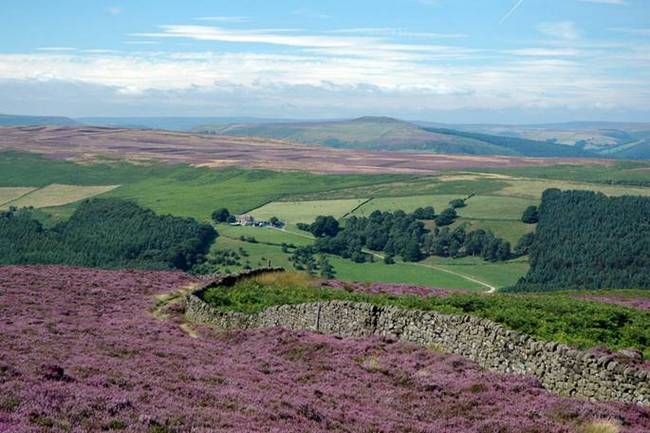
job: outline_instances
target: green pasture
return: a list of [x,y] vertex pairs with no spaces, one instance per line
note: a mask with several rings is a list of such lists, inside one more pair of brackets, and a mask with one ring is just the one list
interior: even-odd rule
[[354,198],[352,199],[326,200],[306,201],[278,201],[267,204],[257,209],[253,210],[250,214],[259,220],[267,220],[272,217],[275,216],[287,224],[306,223],[311,223],[320,215],[331,215],[337,218],[341,218],[348,213],[367,200],[363,198]]

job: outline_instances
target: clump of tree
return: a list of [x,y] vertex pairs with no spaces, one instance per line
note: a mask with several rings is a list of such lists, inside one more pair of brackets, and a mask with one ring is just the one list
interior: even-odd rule
[[216,223],[230,223],[236,220],[235,216],[231,214],[227,208],[219,208],[212,212],[211,216],[212,220]]
[[423,220],[434,220],[436,217],[435,211],[433,207],[432,206],[429,206],[425,207],[420,207],[416,209],[413,213],[413,215],[416,219]]
[[490,261],[509,260],[512,256],[510,243],[481,229],[467,234],[463,226],[452,230],[447,227],[436,227],[432,232],[428,230],[415,214],[408,214],[400,210],[394,212],[375,211],[367,217],[352,217],[346,220],[345,226],[339,229],[334,236],[324,234],[317,239],[312,248],[312,252],[317,252],[337,255],[361,263],[372,259],[372,255],[366,251],[379,251],[385,253],[384,263],[393,264],[398,255],[403,261],[415,262],[432,255],[447,257],[462,257],[468,255],[479,256]]
[[531,266],[526,276],[520,280],[511,291],[542,291],[568,289],[635,288],[650,288],[650,198],[634,196],[608,197],[603,194],[587,191],[561,191],[557,189],[549,189],[544,192],[538,212],[539,219],[535,234],[522,240],[518,246],[522,249],[528,248]]
[[423,248],[425,254],[443,257],[459,258],[469,256],[477,256],[489,261],[503,261],[511,259],[513,256],[510,243],[503,239],[497,237],[491,232],[480,229],[467,233],[463,225],[452,230],[448,227],[438,228],[425,236]]
[[318,216],[314,222],[309,226],[309,230],[314,236],[318,238],[325,237],[332,237],[337,235],[340,229],[339,223],[337,219],[332,216]]
[[280,228],[284,227],[285,223],[275,216],[273,216],[268,220],[269,224],[274,227],[276,228]]
[[522,215],[521,221],[524,223],[529,224],[536,224],[539,220],[539,214],[537,206],[528,206],[524,211]]
[[335,276],[335,270],[325,255],[320,255],[317,260],[314,255],[318,253],[318,250],[312,246],[297,247],[289,259],[296,270],[301,270],[305,271],[311,275],[319,275],[324,278],[330,279]]
[[184,218],[167,215],[159,215],[132,202],[115,199],[93,199],[82,202],[70,219],[47,229],[27,211],[15,210],[0,213],[0,264],[45,263],[111,268],[126,267],[160,269],[178,268],[186,271],[203,262],[210,246],[218,234],[209,224],[202,224],[191,218]]
[[449,202],[450,207],[454,209],[462,208],[466,206],[465,200],[463,199],[454,199]]
[[458,215],[454,208],[447,208],[436,217],[435,222],[437,227],[447,226],[453,224]]

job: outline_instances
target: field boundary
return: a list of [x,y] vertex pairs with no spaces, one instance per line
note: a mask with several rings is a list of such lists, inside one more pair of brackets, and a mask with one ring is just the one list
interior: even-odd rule
[[3,203],[0,203],[0,208],[2,208],[6,206],[11,206],[11,203],[15,202],[36,192],[45,188],[47,185],[46,186],[36,187],[32,190],[20,196]]
[[352,209],[342,216],[341,219],[343,219],[352,214],[363,206],[370,202],[375,198],[373,197],[371,197],[369,198]]
[[618,361],[612,356],[600,356],[553,342],[544,342],[507,328],[490,320],[467,315],[451,315],[428,311],[408,310],[397,307],[382,307],[365,303],[337,301],[272,306],[258,313],[250,314],[229,311],[211,306],[202,299],[204,291],[212,287],[222,287],[225,291],[242,279],[269,272],[281,272],[282,268],[262,268],[243,273],[220,277],[208,282],[186,296],[185,318],[192,322],[212,326],[224,331],[279,327],[300,331],[308,331],[343,337],[363,337],[376,336],[395,339],[428,347],[434,346],[446,352],[457,354],[467,358],[490,370],[502,373],[530,375],[536,377],[545,388],[558,394],[598,400],[612,400],[646,405],[650,404],[650,372]]

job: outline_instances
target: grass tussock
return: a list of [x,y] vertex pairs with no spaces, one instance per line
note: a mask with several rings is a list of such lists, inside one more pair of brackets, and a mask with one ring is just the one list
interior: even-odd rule
[[584,425],[580,431],[580,433],[619,433],[621,430],[620,425],[618,422],[611,420],[599,420],[591,422]]
[[299,272],[272,272],[270,273],[265,273],[254,277],[252,280],[264,286],[304,287],[310,287],[315,285],[314,279],[305,273]]

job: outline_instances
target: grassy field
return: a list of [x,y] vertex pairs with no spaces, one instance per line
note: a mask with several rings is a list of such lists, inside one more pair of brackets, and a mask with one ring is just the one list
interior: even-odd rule
[[620,161],[608,166],[596,165],[571,165],[565,164],[553,166],[539,167],[512,168],[490,169],[478,169],[473,171],[480,172],[496,173],[516,177],[520,177],[546,179],[551,179],[589,183],[593,183],[631,185],[650,185],[650,162],[640,161]]
[[[432,205],[439,212],[448,206],[450,200],[475,194],[459,212],[460,217],[451,228],[464,224],[467,230],[486,229],[515,245],[521,236],[535,228],[518,221],[527,205],[538,203],[543,190],[549,187],[590,189],[612,194],[633,194],[650,195],[650,187],[613,185],[606,182],[631,182],[639,184],[650,180],[650,164],[620,163],[613,167],[561,167],[445,172],[438,176],[374,175],[319,175],[300,172],[278,172],[259,170],[197,168],[184,165],[136,164],[112,161],[84,164],[44,159],[36,155],[6,152],[0,154],[0,207],[12,200],[11,205],[40,207],[35,214],[47,227],[69,217],[80,199],[100,193],[104,196],[131,199],[158,212],[207,220],[214,209],[225,206],[233,213],[250,212],[258,218],[278,217],[287,222],[286,230],[218,225],[220,236],[212,249],[245,249],[249,255],[240,262],[243,267],[248,260],[250,266],[271,264],[291,268],[287,253],[282,251],[281,244],[307,245],[312,242],[311,235],[296,229],[296,222],[310,222],[321,213],[341,217],[369,198],[374,197],[355,211],[354,215],[367,215],[375,209],[411,211],[418,207]],[[488,263],[471,259],[456,260],[431,258],[421,264],[401,263],[387,266],[378,258],[376,263],[359,264],[337,257],[330,257],[339,278],[346,280],[396,282],[442,287],[480,290],[511,285],[527,271],[527,262]],[[110,191],[96,189],[96,185],[119,185]],[[239,236],[256,238],[257,243],[242,241]]]
[[52,184],[45,187],[33,190],[21,196],[15,200],[4,204],[3,207],[14,206],[19,208],[24,207],[44,208],[64,205],[109,192],[119,187],[115,185],[101,186],[92,186],[70,185]]
[[[335,268],[336,278],[351,281],[375,281],[391,283],[400,283],[457,289],[482,290],[488,290],[485,286],[445,271],[411,263],[398,263],[389,266],[385,265],[378,259],[373,263],[358,263],[335,256],[328,256],[329,261]],[[304,235],[267,228],[232,226],[221,224],[216,226],[220,235],[211,250],[229,249],[237,251],[242,247],[249,256],[241,258],[241,266],[229,266],[227,271],[236,271],[241,270],[247,261],[251,267],[267,265],[270,259],[272,266],[281,266],[287,269],[293,269],[293,265],[289,260],[290,253],[283,253],[281,246],[282,242],[298,246],[309,245],[312,241],[308,235]],[[241,235],[247,238],[255,238],[256,243],[240,240]],[[453,272],[458,272],[452,268],[448,268]]]
[[339,219],[367,200],[360,198],[354,198],[352,199],[328,200],[306,201],[282,201],[272,202],[250,212],[256,219],[267,220],[272,216],[276,216],[286,223],[290,224],[303,223],[312,223],[318,215],[331,215]]
[[480,258],[472,257],[468,257],[456,259],[436,257],[429,257],[420,263],[431,265],[466,275],[487,283],[495,287],[500,288],[510,286],[516,283],[528,271],[529,265],[525,258],[521,258],[505,262],[500,262],[494,263],[485,261]]
[[27,187],[0,187],[0,207],[7,203],[7,204],[12,201],[17,199],[22,196],[30,192],[35,190],[37,188]]
[[[105,196],[136,200],[141,205],[150,208],[159,213],[194,217],[206,221],[214,209],[225,206],[235,213],[250,211],[272,201],[288,199],[297,194],[331,192],[342,189],[408,180],[415,176],[395,175],[320,175],[302,172],[277,172],[265,170],[249,170],[230,168],[219,170],[181,165],[152,164],[148,165],[110,161],[97,164],[76,164],[68,161],[50,160],[35,155],[4,151],[0,156],[0,187],[42,187],[52,184],[89,186],[100,185],[122,185]],[[69,215],[70,211],[62,211],[61,216]]]
[[497,195],[526,198],[532,200],[538,200],[545,189],[554,188],[564,190],[590,190],[600,192],[610,196],[631,195],[650,196],[650,188],[621,185],[590,184],[588,183],[558,180],[528,179],[519,179],[509,181],[507,186],[495,193]]
[[[386,265],[379,261],[372,263],[357,263],[335,256],[330,256],[329,261],[334,267],[337,279],[349,281],[370,282],[400,283],[452,289],[462,289],[482,291],[487,291],[486,287],[473,281],[451,273],[413,263],[396,263],[392,265]],[[455,272],[452,267],[446,269]]]

